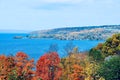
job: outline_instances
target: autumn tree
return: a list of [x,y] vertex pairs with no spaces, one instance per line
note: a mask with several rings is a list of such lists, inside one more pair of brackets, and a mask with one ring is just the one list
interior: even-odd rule
[[[86,54],[72,54],[68,57],[66,57],[61,59],[61,63],[63,70],[62,76],[62,80],[69,80],[78,79],[79,80],[79,79],[84,77],[82,73],[84,72],[81,72],[85,70],[84,69],[83,67],[85,67],[84,60],[86,58]],[[76,74],[76,78],[75,76],[73,77],[74,74]],[[78,71],[75,70],[79,69],[78,70]]]
[[[62,80],[66,79],[67,80],[71,79],[69,78],[69,74],[70,75],[72,70],[72,66],[77,63],[77,60],[79,62],[78,58],[75,57],[77,56],[73,54],[78,54],[79,52],[78,47],[74,47],[76,46],[72,43],[74,42],[68,42],[64,47],[64,51],[67,55],[67,57],[61,59],[61,64],[63,68],[63,71]],[[75,60],[75,58],[76,58],[76,59]]]
[[33,70],[34,64],[34,60],[33,59],[29,60],[27,55],[26,54],[22,52],[19,52],[15,55],[17,56],[8,56],[0,55],[0,79],[3,80],[32,80],[32,79],[34,75],[33,76],[34,72]]
[[99,43],[96,47],[92,48],[89,52],[89,56],[91,59],[92,60],[99,62],[103,61],[108,57],[109,59],[110,56],[119,55],[120,53],[120,32],[119,34],[115,34],[110,38],[109,38],[103,43]]
[[[112,37],[112,38],[107,39],[107,40],[104,44],[103,50],[102,50],[105,54],[108,49],[108,53],[112,55],[115,54],[120,54],[120,34],[114,34]],[[105,47],[106,45],[107,47],[107,48]],[[104,49],[106,48],[106,50]]]
[[61,75],[62,70],[59,65],[60,61],[60,59],[57,53],[56,52],[53,52],[45,54],[44,55],[40,57],[41,58],[37,61],[36,68],[36,77],[37,75],[39,79],[46,80],[59,80],[59,79]]
[[102,51],[100,52],[106,56],[106,57],[112,55],[119,55],[120,53],[120,32],[119,34],[115,34],[110,38],[108,38],[103,44],[99,44],[96,48],[95,46],[96,49]]
[[28,55],[22,52],[18,52],[15,57],[15,59],[16,67],[15,65],[16,69],[17,79],[19,80],[23,79],[21,80],[31,80],[33,76],[34,72],[33,70],[34,66],[34,59],[29,60],[28,57]]
[[70,72],[73,72],[69,75],[69,79],[72,80],[85,80],[85,77],[84,68],[77,64],[74,64],[72,67],[72,71]]
[[0,55],[0,80],[8,80],[9,79],[9,75],[13,73],[11,72],[15,69],[15,65],[14,58],[11,56],[7,56],[9,57],[2,55]]
[[85,80],[98,80],[102,77],[100,77],[97,75],[97,71],[99,68],[99,63],[98,63],[94,61],[90,61],[89,59],[86,59],[85,62],[85,70],[84,70],[86,75],[85,76]]

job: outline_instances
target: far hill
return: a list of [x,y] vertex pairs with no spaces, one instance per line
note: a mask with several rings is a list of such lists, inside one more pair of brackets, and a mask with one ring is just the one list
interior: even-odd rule
[[27,37],[32,38],[50,38],[64,40],[104,40],[116,33],[120,33],[120,25],[104,25],[102,26],[93,26],[77,27],[72,27],[60,28],[45,30],[40,30],[31,32],[29,36]]

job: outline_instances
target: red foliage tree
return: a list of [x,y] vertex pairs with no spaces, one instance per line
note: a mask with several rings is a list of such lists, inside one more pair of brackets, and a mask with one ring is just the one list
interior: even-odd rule
[[62,73],[62,69],[59,67],[60,59],[57,53],[56,52],[53,52],[46,54],[40,57],[41,58],[37,61],[36,68],[36,77],[37,75],[40,79],[45,80],[58,80],[60,77]]

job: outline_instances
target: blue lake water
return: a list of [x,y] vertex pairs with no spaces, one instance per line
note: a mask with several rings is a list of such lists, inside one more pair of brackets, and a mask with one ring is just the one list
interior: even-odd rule
[[[62,57],[65,55],[64,51],[64,47],[70,42],[72,41],[70,40],[61,40],[45,39],[13,39],[14,36],[25,36],[28,34],[24,34],[10,33],[0,33],[0,54],[10,55],[14,55],[18,52],[21,51],[26,53],[31,57],[29,58],[34,58],[36,60],[47,51],[48,51],[50,45],[53,44],[57,44],[58,46],[58,52],[61,58]],[[104,41],[99,41],[83,40],[73,40],[72,43],[79,48],[80,51],[85,51],[90,49],[95,46],[99,43],[103,42]]]

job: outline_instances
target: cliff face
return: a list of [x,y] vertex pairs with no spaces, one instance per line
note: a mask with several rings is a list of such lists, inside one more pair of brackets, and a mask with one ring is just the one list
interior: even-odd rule
[[29,38],[50,38],[64,40],[104,40],[111,36],[111,35],[116,33],[120,33],[120,25],[106,25],[102,26],[93,26],[81,27],[77,27],[63,28],[59,28],[47,30],[34,31],[30,33],[32,34],[29,35]]

